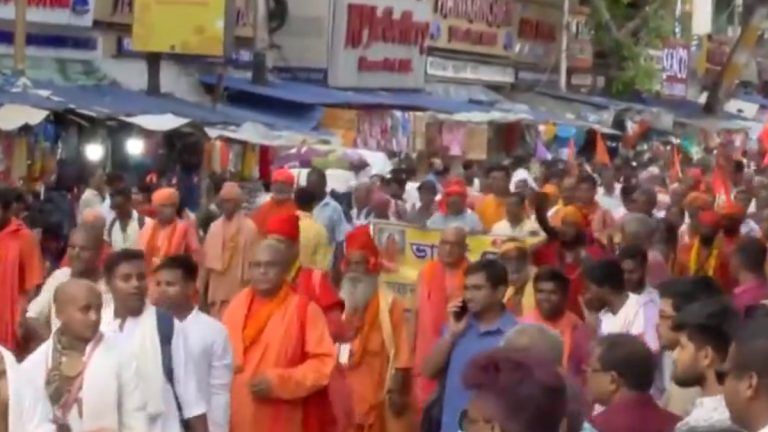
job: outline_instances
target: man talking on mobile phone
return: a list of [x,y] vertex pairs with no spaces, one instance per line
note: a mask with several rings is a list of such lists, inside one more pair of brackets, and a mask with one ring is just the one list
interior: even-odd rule
[[514,327],[517,323],[513,315],[506,310],[503,300],[508,284],[506,267],[496,259],[482,259],[469,265],[465,270],[464,291],[463,297],[448,304],[448,323],[440,340],[421,366],[424,376],[439,380],[441,384],[431,405],[430,415],[440,410],[440,431],[456,430],[459,418],[459,414],[470,400],[470,395],[461,382],[461,375],[467,363],[476,355],[494,348],[499,345],[505,333]]

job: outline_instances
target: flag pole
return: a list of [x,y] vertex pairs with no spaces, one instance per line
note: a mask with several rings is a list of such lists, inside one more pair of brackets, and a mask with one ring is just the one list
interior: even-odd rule
[[26,41],[27,31],[26,27],[27,21],[27,12],[28,0],[15,0],[15,18],[14,41],[14,65],[15,71],[21,75],[25,75],[26,63]]

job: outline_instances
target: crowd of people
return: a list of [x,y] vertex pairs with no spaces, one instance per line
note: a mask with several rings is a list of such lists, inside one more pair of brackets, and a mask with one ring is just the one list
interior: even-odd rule
[[[301,187],[291,170],[273,171],[268,190],[249,214],[243,210],[245,196],[237,182],[212,181],[216,202],[193,215],[175,187],[131,190],[121,175],[94,170],[82,194],[57,195],[58,215],[43,214],[16,188],[0,187],[0,431],[424,432],[623,432],[768,431],[768,302],[767,254],[768,178],[746,160],[734,159],[725,167],[694,162],[678,175],[663,175],[659,167],[628,164],[598,165],[574,161],[547,161],[531,175],[529,162],[481,167],[471,163],[450,171],[437,162],[419,182],[410,168],[397,168],[387,177],[363,177],[348,194],[329,189],[325,172],[312,168]],[[421,266],[411,305],[382,284],[381,273],[398,270],[384,258],[372,235],[371,221],[391,220],[441,232],[436,255]],[[477,233],[497,237],[498,254],[470,262],[467,238]],[[66,248],[46,240],[52,229],[35,225],[43,219],[66,231]]]

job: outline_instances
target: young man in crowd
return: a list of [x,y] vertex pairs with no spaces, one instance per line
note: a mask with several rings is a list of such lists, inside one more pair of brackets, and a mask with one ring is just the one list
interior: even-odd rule
[[297,214],[299,218],[299,262],[302,267],[328,271],[332,263],[334,248],[329,240],[328,233],[325,227],[314,218],[313,211],[318,203],[316,194],[310,189],[305,187],[296,189],[294,196],[294,200],[298,209]]
[[684,417],[688,415],[693,407],[694,402],[701,394],[700,389],[695,387],[687,388],[682,388],[676,385],[671,379],[671,371],[673,366],[672,353],[678,347],[680,340],[680,334],[674,330],[672,324],[677,314],[688,306],[704,299],[723,297],[723,293],[717,284],[712,278],[701,276],[670,279],[659,285],[660,304],[658,326],[657,326],[661,348],[664,350],[661,365],[665,378],[665,393],[660,403],[663,407],[676,414]]
[[768,253],[764,240],[748,236],[744,236],[735,246],[730,256],[731,274],[737,279],[738,283],[732,294],[732,300],[738,312],[743,315],[747,308],[768,299],[768,282],[766,278],[766,260]]
[[491,349],[499,345],[505,333],[516,325],[515,317],[507,311],[503,301],[503,296],[508,284],[506,269],[499,261],[490,259],[484,259],[470,264],[465,271],[464,290],[463,297],[452,301],[448,307],[448,325],[444,330],[442,338],[436,343],[430,355],[425,360],[422,366],[424,376],[434,379],[444,376],[445,385],[442,397],[442,411],[441,428],[445,431],[455,429],[459,419],[459,414],[470,401],[470,393],[462,383],[461,376],[466,366],[475,355]]
[[88,431],[97,430],[112,430],[124,432],[143,432],[148,430],[148,420],[144,405],[141,382],[137,379],[134,358],[122,354],[114,339],[106,339],[99,329],[102,312],[101,294],[98,287],[89,280],[72,278],[60,285],[56,290],[53,297],[57,319],[61,323],[52,336],[24,361],[22,368],[38,393],[44,393],[52,408],[54,422],[58,430]]
[[677,314],[673,322],[673,329],[680,334],[679,343],[673,355],[674,363],[672,378],[675,383],[683,388],[700,387],[703,393],[696,401],[690,414],[679,423],[675,430],[681,432],[694,428],[728,427],[731,423],[729,414],[725,404],[722,387],[717,378],[717,372],[726,360],[731,341],[731,335],[738,321],[738,315],[726,299],[708,299],[690,305]]
[[672,432],[680,418],[658,406],[650,394],[654,379],[656,362],[652,351],[637,337],[627,334],[610,334],[601,337],[594,346],[586,371],[588,393],[592,401],[606,407],[592,418],[591,424],[599,431],[614,432]]
[[111,246],[112,250],[118,250],[135,247],[139,240],[139,235],[146,222],[146,218],[134,210],[132,201],[133,197],[132,191],[127,187],[122,187],[112,191],[110,195],[110,203],[113,216],[109,221],[107,225],[105,237]]
[[486,176],[491,192],[480,199],[476,207],[477,214],[483,226],[483,231],[489,231],[494,227],[496,223],[503,221],[507,212],[507,200],[511,193],[510,186],[511,177],[509,169],[505,166],[500,164],[498,165],[493,165],[486,169]]
[[722,381],[724,399],[729,412],[731,421],[746,432],[768,432],[768,360],[768,318],[758,317],[745,323],[736,333],[728,354],[728,358],[723,368],[719,371],[718,376]]
[[522,322],[538,323],[544,325],[558,333],[562,339],[563,349],[562,364],[565,370],[574,376],[579,377],[583,375],[583,369],[588,356],[591,333],[580,318],[567,310],[568,293],[570,281],[560,270],[550,267],[545,267],[538,270],[533,278],[536,307],[534,311],[522,318]]
[[525,242],[527,246],[532,248],[544,242],[546,238],[544,233],[534,218],[528,215],[525,195],[519,192],[514,192],[506,198],[506,218],[494,224],[490,231],[490,235],[495,235],[509,237],[513,237]]
[[232,351],[226,328],[220,322],[199,310],[195,303],[198,277],[198,267],[194,260],[187,255],[178,255],[166,258],[154,271],[154,280],[157,296],[157,305],[172,313],[181,325],[179,329],[185,333],[187,346],[191,355],[197,387],[203,399],[207,402],[206,408],[209,432],[225,432],[229,430],[230,401],[230,388],[233,374]]
[[660,301],[658,291],[653,287],[648,285],[646,277],[646,273],[648,261],[648,255],[645,249],[641,245],[634,244],[623,247],[619,252],[617,258],[620,263],[624,276],[624,283],[628,292],[639,296],[643,312],[646,325],[655,329],[658,322],[659,306]]
[[137,366],[137,375],[145,399],[149,425],[148,432],[207,432],[206,401],[201,395],[197,385],[194,366],[194,353],[188,346],[187,338],[181,324],[168,312],[158,309],[147,303],[147,275],[145,257],[141,250],[125,249],[113,253],[107,260],[104,270],[106,280],[114,300],[114,310],[102,318],[101,328],[107,337],[115,338],[117,345],[121,347],[123,355],[133,358]]
[[604,335],[616,333],[626,333],[641,338],[653,352],[658,351],[659,346],[655,320],[648,320],[641,296],[627,291],[625,284],[624,275],[620,262],[614,259],[604,259],[585,264],[583,271],[587,286],[584,296],[584,305],[590,311],[598,314],[597,330],[599,335]]

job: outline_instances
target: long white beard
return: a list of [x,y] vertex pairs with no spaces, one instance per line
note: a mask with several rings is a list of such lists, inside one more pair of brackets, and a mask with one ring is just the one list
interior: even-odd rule
[[344,276],[341,282],[339,294],[342,299],[345,303],[345,309],[348,311],[360,311],[364,309],[378,288],[378,277],[375,275],[369,275],[356,273],[352,273]]

